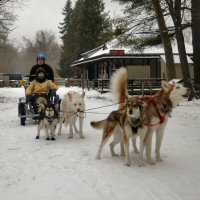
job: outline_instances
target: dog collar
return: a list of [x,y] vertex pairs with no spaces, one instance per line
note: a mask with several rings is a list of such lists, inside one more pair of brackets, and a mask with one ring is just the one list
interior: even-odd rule
[[126,108],[119,110],[119,114],[120,112],[121,114],[126,112]]

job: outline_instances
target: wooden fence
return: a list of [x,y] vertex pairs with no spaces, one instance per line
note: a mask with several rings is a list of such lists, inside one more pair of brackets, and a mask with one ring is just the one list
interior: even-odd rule
[[[81,88],[90,90],[91,89],[96,90],[102,93],[110,91],[110,80],[108,79],[95,79],[91,81],[89,80],[77,79],[69,78],[71,79],[59,78],[55,78],[56,85],[68,87],[73,86],[81,87]],[[161,87],[161,81],[164,79],[149,78],[147,79],[132,79],[127,81],[127,85],[128,91],[130,95],[151,95],[156,93]],[[20,87],[20,85],[18,81],[8,81],[10,80],[4,78],[4,80],[0,80],[0,87]],[[196,94],[200,97],[200,84],[194,84],[194,90]]]
[[[58,85],[62,85],[67,87],[74,86],[80,87],[84,89],[87,88],[89,91],[89,89],[93,89],[98,91],[102,93],[110,91],[110,80],[108,79],[95,79],[91,81],[87,80],[79,79],[55,79],[55,81]],[[161,80],[164,80],[162,79],[131,79],[133,80],[128,80],[127,85],[128,90],[130,95],[139,94],[149,94],[151,95],[158,91],[161,87]]]
[[[129,94],[134,95],[136,95],[141,94],[139,95],[147,94],[151,95],[157,92],[161,87],[161,80],[164,80],[162,79],[132,79],[127,81],[127,86]],[[101,93],[109,91],[110,80],[108,79],[99,79],[94,83],[96,83],[96,87],[98,91],[103,92]],[[94,88],[95,90],[95,87]]]

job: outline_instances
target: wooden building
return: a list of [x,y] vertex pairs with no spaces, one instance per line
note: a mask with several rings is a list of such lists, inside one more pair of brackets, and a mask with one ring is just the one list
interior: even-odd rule
[[[128,71],[128,79],[145,78],[156,78],[160,79],[161,78],[166,79],[166,66],[164,52],[162,45],[145,48],[142,52],[132,50],[129,48],[120,47],[116,46],[113,42],[110,42],[90,51],[83,53],[81,58],[73,63],[72,66],[75,66],[83,68],[83,78],[91,80],[96,79],[110,79],[113,72],[120,67],[126,67]],[[179,58],[176,41],[172,43],[172,44],[177,75],[177,78],[182,78],[180,59]],[[194,76],[193,67],[193,63],[191,59],[193,54],[193,49],[191,44],[185,43],[187,55],[191,76],[192,79]]]

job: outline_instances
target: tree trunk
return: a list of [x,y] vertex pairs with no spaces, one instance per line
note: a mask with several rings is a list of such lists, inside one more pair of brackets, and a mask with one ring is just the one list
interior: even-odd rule
[[176,78],[176,73],[174,61],[172,49],[171,42],[169,37],[168,32],[163,15],[159,0],[151,0],[154,10],[155,11],[161,36],[165,52],[166,62],[167,81],[168,80],[170,80]]
[[185,46],[184,37],[182,32],[179,27],[181,26],[177,24],[176,26],[175,24],[175,30],[177,42],[179,54],[181,66],[182,72],[183,77],[185,82],[190,82],[190,75],[189,66],[188,64],[186,51]]
[[192,18],[192,35],[193,53],[194,71],[194,83],[196,84],[200,84],[200,11],[199,13],[200,7],[200,0],[193,0],[191,1],[192,5],[192,10],[191,14]]
[[190,75],[189,68],[185,46],[184,38],[182,30],[181,17],[181,0],[175,0],[174,8],[173,6],[173,2],[171,3],[167,2],[169,9],[170,14],[174,23],[176,36],[178,48],[181,65],[182,73],[184,80],[185,86],[189,88],[190,88],[190,95],[188,99],[188,100],[192,100],[193,96],[194,97],[198,98],[199,97],[195,94],[193,86],[191,80]]

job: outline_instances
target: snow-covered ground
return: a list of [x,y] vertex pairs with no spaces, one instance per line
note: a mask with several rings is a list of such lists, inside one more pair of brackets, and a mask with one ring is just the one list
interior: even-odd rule
[[[45,141],[44,131],[40,140],[35,140],[36,132],[36,125],[32,120],[28,120],[25,127],[21,126],[17,113],[18,98],[25,95],[23,88],[0,88],[0,200],[123,200],[200,200],[200,194],[200,104],[200,100],[195,100],[191,102],[184,102],[174,110],[167,126],[164,137],[161,153],[164,161],[158,163],[154,166],[147,165],[143,167],[137,167],[138,156],[131,151],[131,166],[127,167],[123,165],[124,157],[111,157],[108,143],[103,150],[101,160],[96,160],[95,158],[101,139],[101,131],[92,129],[89,124],[91,120],[100,120],[107,116],[109,112],[117,108],[117,105],[110,106],[113,102],[110,94],[100,94],[94,91],[86,91],[86,109],[105,106],[103,108],[90,111],[95,113],[87,113],[84,122],[84,131],[85,139],[80,139],[76,133],[74,139],[67,139],[68,132],[68,128],[62,129],[62,136],[56,137],[57,141]],[[69,90],[74,90],[82,92],[80,88],[64,88],[59,88],[58,92],[61,97]],[[116,151],[119,151],[118,146]]]

